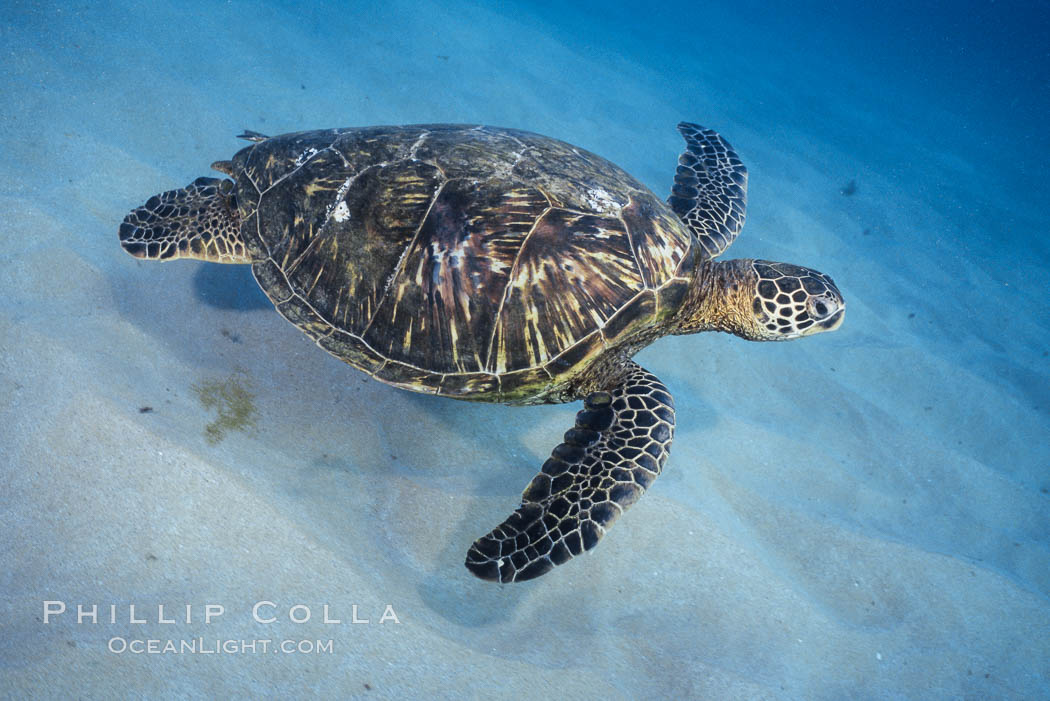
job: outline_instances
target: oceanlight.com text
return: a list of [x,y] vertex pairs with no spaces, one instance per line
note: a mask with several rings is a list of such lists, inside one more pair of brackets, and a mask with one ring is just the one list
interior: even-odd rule
[[331,654],[335,651],[333,639],[324,640],[292,639],[279,640],[265,639],[210,639],[202,637],[181,639],[146,639],[114,637],[108,641],[107,650],[114,654],[217,654],[228,655],[251,654]]

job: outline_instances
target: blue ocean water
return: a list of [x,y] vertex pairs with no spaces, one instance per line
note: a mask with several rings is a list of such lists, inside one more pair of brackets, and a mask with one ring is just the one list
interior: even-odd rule
[[[0,695],[11,698],[282,696],[489,698],[1033,699],[1050,697],[1050,325],[1046,114],[1050,113],[1050,9],[1043,3],[678,3],[397,3],[6,3],[0,11],[0,198],[5,224],[0,235],[0,445]],[[468,544],[508,515],[579,407],[484,406],[415,395],[381,385],[325,354],[275,313],[244,267],[134,261],[120,250],[115,232],[125,214],[154,193],[184,185],[243,146],[234,134],[377,124],[467,122],[523,128],[577,144],[620,165],[664,197],[682,145],[673,125],[684,119],[715,128],[733,144],[750,170],[748,222],[726,257],[760,257],[812,266],[834,276],[848,304],[842,329],[790,344],[749,343],[720,333],[662,339],[637,357],[673,391],[679,416],[674,449],[662,476],[593,551],[530,583],[496,586],[475,580],[461,565]],[[222,408],[230,419],[228,432],[208,431]],[[165,652],[167,640],[196,652]]]

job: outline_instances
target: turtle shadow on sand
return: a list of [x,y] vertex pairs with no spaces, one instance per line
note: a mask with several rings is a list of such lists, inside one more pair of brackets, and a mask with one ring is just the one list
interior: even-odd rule
[[[200,366],[203,358],[217,358],[219,349],[240,341],[246,324],[258,322],[255,312],[272,313],[273,306],[254,280],[250,269],[242,266],[199,264],[189,277],[185,269],[164,267],[148,278],[137,275],[112,275],[109,280],[116,311],[131,325],[161,342],[166,350],[185,364]],[[210,323],[201,323],[202,314],[218,321]]]
[[249,267],[232,265],[199,265],[193,277],[193,289],[197,299],[207,305],[215,308],[245,311],[272,309],[273,305],[260,288],[255,280]]
[[[542,578],[532,582],[508,586],[495,586],[472,576],[463,565],[469,546],[521,502],[521,492],[546,457],[524,442],[522,428],[533,425],[539,414],[566,414],[562,422],[571,421],[572,412],[563,406],[556,407],[508,408],[462,403],[451,412],[443,406],[435,407],[432,417],[477,446],[479,450],[462,452],[490,453],[498,465],[469,463],[468,458],[453,467],[473,483],[459,496],[468,498],[473,503],[456,522],[429,572],[423,573],[416,586],[422,602],[443,619],[465,628],[484,628],[509,621],[522,601],[531,596],[535,587],[557,586],[558,582]],[[430,402],[428,398],[410,395],[407,400],[414,403]],[[558,440],[556,434],[550,437],[550,441]],[[520,411],[520,419],[513,418]]]
[[[517,414],[517,410],[405,393],[370,381],[335,405],[323,407],[309,423],[322,420],[344,428],[326,453],[308,453],[297,437],[282,434],[276,441],[269,431],[260,431],[260,439],[268,442],[267,452],[284,453],[283,465],[256,465],[249,471],[261,475],[258,484],[270,484],[289,519],[301,525],[359,575],[377,582],[397,603],[399,591],[415,591],[431,615],[416,613],[414,619],[430,626],[442,621],[467,629],[488,629],[513,619],[515,610],[530,593],[529,587],[495,586],[474,577],[463,565],[469,545],[520,500],[520,489],[535,471],[535,458],[515,430],[500,429],[490,412]],[[475,457],[490,453],[502,463],[501,455],[527,456],[514,478]],[[353,385],[361,374],[350,367],[329,372],[325,382]],[[452,510],[440,509],[443,493],[463,505],[463,515],[455,524]],[[475,496],[499,494],[488,512],[477,513]],[[366,406],[373,419],[355,423],[354,412]],[[449,534],[437,542],[427,536],[432,530]],[[537,410],[525,410],[523,420],[535,419]],[[436,624],[435,630],[446,637],[448,629]],[[322,355],[317,364],[327,366]]]

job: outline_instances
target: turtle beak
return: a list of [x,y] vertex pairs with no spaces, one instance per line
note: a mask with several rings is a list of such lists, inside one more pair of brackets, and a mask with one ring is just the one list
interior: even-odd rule
[[841,325],[844,319],[845,306],[843,305],[839,310],[826,320],[816,325],[825,331],[832,331],[838,329]]

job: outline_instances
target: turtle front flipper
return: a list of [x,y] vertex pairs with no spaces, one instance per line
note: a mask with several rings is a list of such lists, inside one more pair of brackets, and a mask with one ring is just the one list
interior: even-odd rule
[[487,535],[477,540],[467,553],[466,566],[479,578],[503,583],[535,578],[595,545],[625,509],[634,503],[658,476],[668,456],[675,423],[673,400],[664,385],[653,375],[631,361],[621,383],[607,392],[594,392],[584,399],[584,409],[577,414],[575,427],[565,434],[565,442],[557,446],[524,492],[521,507]]
[[127,215],[119,230],[120,243],[128,253],[137,258],[164,260],[189,258],[221,263],[250,263],[240,231],[240,222],[233,182],[229,180],[201,177],[186,187],[156,195]]
[[693,124],[682,122],[677,127],[687,143],[686,151],[680,156],[672,190],[668,203],[676,214],[689,226],[710,258],[716,257],[725,251],[741,231],[745,218],[747,186],[747,170],[730,145],[715,131]]

